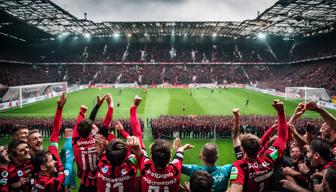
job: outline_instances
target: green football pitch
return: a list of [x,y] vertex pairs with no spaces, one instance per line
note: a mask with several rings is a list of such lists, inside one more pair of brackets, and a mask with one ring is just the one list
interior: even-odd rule
[[[214,89],[212,93],[210,89],[203,88],[197,89],[148,89],[148,93],[144,93],[143,89],[105,89],[91,88],[67,94],[67,102],[63,111],[63,118],[76,118],[80,105],[86,105],[91,110],[96,102],[96,95],[102,96],[108,93],[112,93],[115,107],[113,119],[129,118],[129,108],[133,101],[134,95],[138,95],[144,99],[138,109],[138,116],[146,122],[146,118],[154,118],[163,115],[230,115],[233,108],[239,107],[242,115],[252,114],[269,115],[276,117],[276,113],[271,104],[274,99],[278,99],[283,100],[283,98],[276,97],[244,89]],[[219,151],[219,159],[216,165],[223,165],[234,161],[234,157],[231,140],[183,140],[182,143],[189,143],[194,144],[195,148],[185,153],[184,163],[200,164],[199,155],[201,148],[205,143],[210,142],[218,143]],[[52,117],[56,109],[56,100],[59,98],[55,98],[24,106],[22,109],[16,109],[0,112],[0,117]],[[286,114],[291,115],[299,101],[284,101]],[[150,128],[145,127],[144,136],[144,140],[147,147],[153,142]],[[107,108],[105,103],[100,109],[97,118],[104,118]],[[318,118],[318,114],[308,111],[302,117]],[[9,138],[1,138],[0,143],[4,145],[8,144]],[[44,145],[48,146],[48,139],[45,139]],[[245,106],[247,98],[249,101],[249,105]],[[182,177],[183,182],[187,177]],[[116,107],[119,101],[120,107]],[[336,111],[330,111],[335,115]],[[181,110],[185,106],[185,111]],[[61,147],[63,141],[61,139]]]

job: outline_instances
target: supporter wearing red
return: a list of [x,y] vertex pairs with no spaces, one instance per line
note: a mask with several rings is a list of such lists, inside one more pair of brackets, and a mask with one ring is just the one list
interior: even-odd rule
[[106,97],[105,95],[101,100],[97,95],[97,103],[90,115],[89,120],[84,120],[85,116],[85,113],[87,109],[85,106],[81,106],[79,114],[75,124],[72,139],[74,155],[75,159],[78,169],[78,176],[81,180],[81,184],[79,190],[80,191],[87,191],[92,192],[96,191],[96,180],[97,166],[99,158],[98,157],[98,153],[95,140],[92,134],[96,134],[98,132],[98,128],[93,124],[93,122],[100,106],[101,106]]
[[325,120],[325,124],[323,124],[321,129],[322,131],[322,136],[329,140],[331,143],[332,150],[335,156],[336,152],[336,118],[330,113],[322,107],[321,107],[314,102],[311,102],[306,104],[306,109],[309,110],[314,111],[320,114],[321,117]]
[[[318,178],[320,184],[322,177],[324,170],[325,170],[331,166],[336,166],[336,162],[334,159],[333,161],[333,156],[330,149],[330,143],[325,140],[318,138],[316,138],[311,142],[309,147],[307,148],[307,152],[306,156],[310,163],[310,167],[318,170],[321,174],[315,174],[314,178]],[[311,172],[303,165],[303,167],[301,167],[302,172],[304,172],[304,174],[309,174],[309,176],[313,176],[311,175],[315,173],[315,171]]]
[[[63,107],[66,101],[66,97],[64,93],[63,93],[57,103],[58,104],[55,116],[54,117],[54,124],[50,140],[50,144],[48,150],[48,151],[41,150],[36,152],[32,159],[33,168],[35,173],[31,181],[32,191],[40,192],[46,191],[55,192],[63,190],[63,184],[65,176],[63,172],[64,168],[58,152],[58,139],[60,130],[62,123],[62,113]],[[65,137],[69,137],[66,134]]]
[[330,150],[330,144],[326,141],[322,139],[318,138],[313,140],[310,144],[310,146],[306,148],[307,152],[306,157],[307,155],[308,162],[306,163],[299,164],[299,168],[300,172],[306,176],[306,178],[310,183],[304,187],[300,186],[293,178],[287,178],[281,181],[282,185],[287,189],[295,191],[311,191],[309,190],[321,191],[317,189],[322,189],[324,184],[323,183],[323,175],[325,175],[325,171],[329,168],[333,167],[334,169],[336,166],[336,161],[332,159],[332,154]]
[[323,189],[319,188],[322,192],[322,190],[325,192],[332,192],[336,191],[336,167],[332,166],[334,167],[329,167],[325,172],[323,178],[322,184],[321,188]]
[[235,154],[237,160],[239,160],[243,158],[243,154],[240,149],[241,145],[241,143],[239,137],[240,119],[240,109],[238,108],[236,108],[232,110],[233,113],[235,118],[234,122],[234,126],[232,130],[232,141]]
[[7,150],[4,146],[0,146],[0,191],[3,192],[7,192],[8,190],[8,167],[7,167],[10,160],[8,156]]
[[180,141],[178,138],[174,140],[174,148],[178,148],[172,162],[169,163],[171,155],[171,151],[170,144],[168,141],[161,139],[156,140],[150,147],[151,158],[147,157],[146,153],[141,150],[140,140],[136,139],[137,143],[138,147],[134,149],[136,154],[139,158],[140,163],[141,185],[141,191],[165,191],[178,192],[180,188],[180,180],[182,169],[183,155],[185,150],[193,148],[193,146],[189,144],[182,146]]
[[282,156],[286,143],[286,139],[288,134],[288,130],[285,117],[284,110],[284,106],[282,102],[276,100],[273,102],[273,106],[278,113],[278,137],[274,143],[259,157],[258,154],[260,147],[259,138],[252,134],[247,134],[242,136],[241,139],[242,150],[244,155],[244,159],[235,161],[232,168],[230,178],[231,187],[231,191],[247,191],[251,189],[255,191],[265,191],[268,184],[273,173],[273,169],[278,161]]
[[[308,185],[309,180],[306,178],[304,174],[300,172],[299,167],[300,165],[305,163],[304,160],[304,156],[301,147],[297,146],[299,145],[292,144],[290,148],[290,158],[292,165],[287,167],[282,168],[282,172],[284,176],[285,177],[280,179],[289,179],[289,177],[292,177],[293,179],[297,184],[298,185],[302,187],[307,187]],[[278,184],[279,180],[278,180],[274,182],[277,182]]]
[[40,134],[39,130],[35,129],[30,131],[29,130],[28,139],[28,143],[30,147],[30,152],[32,156],[37,152],[43,150],[43,142],[41,132]]
[[321,132],[322,138],[327,139],[330,141],[331,145],[333,151],[332,151],[335,156],[336,154],[336,133],[335,129],[332,129],[331,126],[326,123],[324,123],[321,128]]
[[140,124],[140,122],[137,115],[137,109],[142,100],[143,99],[136,95],[134,98],[134,103],[130,108],[130,119],[131,127],[133,134],[133,136],[137,137],[139,139],[142,150],[143,149],[145,148],[145,144],[144,146],[142,135],[143,136]]
[[29,131],[27,126],[21,125],[15,125],[12,129],[11,136],[12,134],[12,139],[15,140],[21,140],[27,142],[28,135]]
[[102,157],[98,164],[97,183],[97,191],[109,191],[113,192],[124,191],[138,191],[138,187],[136,178],[138,165],[138,160],[136,156],[130,152],[126,143],[118,139],[114,139],[113,141],[108,144],[105,150],[105,154]]
[[11,162],[8,167],[8,181],[9,191],[20,191],[27,192],[31,191],[30,181],[33,168],[31,164],[31,156],[29,152],[29,145],[25,141],[19,140],[14,140],[8,145],[9,153],[9,157],[11,161]]

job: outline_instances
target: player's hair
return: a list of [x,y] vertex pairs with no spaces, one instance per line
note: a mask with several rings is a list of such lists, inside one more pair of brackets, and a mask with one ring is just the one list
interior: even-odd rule
[[29,131],[28,136],[29,136],[36,133],[40,133],[41,132],[37,129],[34,129]]
[[79,136],[83,138],[87,138],[91,133],[92,129],[92,121],[90,120],[82,120],[78,125],[78,132]]
[[213,183],[214,182],[213,179],[209,173],[205,171],[196,171],[191,175],[190,180],[190,188],[191,192],[211,192]]
[[109,143],[106,148],[106,156],[108,160],[109,160],[112,165],[116,165],[117,166],[121,164],[125,159],[126,154],[128,149],[126,144],[122,141],[118,139],[116,139]]
[[315,138],[317,139],[312,140],[310,144],[312,151],[315,152],[319,153],[320,155],[323,159],[328,161],[331,160],[332,156],[331,148],[330,147],[330,143],[327,141],[320,138]]
[[16,156],[17,156],[16,149],[18,145],[23,144],[27,144],[29,146],[27,142],[21,140],[15,139],[8,145],[8,154],[11,161],[13,161]]
[[28,129],[28,127],[24,125],[16,124],[18,125],[14,125],[11,129],[11,135],[14,136],[14,134],[18,131],[22,129]]
[[259,150],[260,149],[260,145],[259,141],[260,139],[255,135],[249,133],[244,135],[241,138],[241,145],[244,151],[247,155],[248,157],[252,158],[256,158]]
[[216,144],[214,144],[208,143],[204,145],[202,149],[202,159],[206,162],[213,165],[217,161],[218,157],[218,148]]
[[[0,152],[0,163],[8,163],[8,162],[2,154]],[[6,150],[8,149],[4,146],[0,145],[1,148],[2,146],[3,150],[1,150],[1,152],[5,150]]]
[[336,177],[336,168],[334,167],[329,167],[326,172],[325,176],[325,180],[327,183],[327,184],[331,190],[332,191],[336,191],[336,181],[335,183]]
[[40,151],[36,152],[32,159],[32,163],[34,170],[35,171],[37,172],[41,170],[40,166],[42,165],[46,165],[47,161],[48,161],[47,156],[49,154],[51,154],[47,151],[41,150],[43,151]]
[[170,143],[167,141],[163,139],[157,139],[153,144],[151,148],[151,155],[155,168],[165,168],[168,163],[169,163],[170,159],[171,152],[170,149]]

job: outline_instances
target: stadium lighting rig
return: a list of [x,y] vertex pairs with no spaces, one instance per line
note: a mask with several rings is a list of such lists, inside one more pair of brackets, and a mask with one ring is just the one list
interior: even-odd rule
[[257,34],[258,39],[264,40],[265,38],[266,40],[267,35],[264,33],[261,32]]
[[[188,22],[179,22],[175,21],[167,22],[94,22],[90,20],[77,18],[50,0],[36,1],[38,0],[25,0],[23,4],[21,0],[2,0],[0,3],[0,12],[17,19],[27,24],[56,37],[65,31],[77,35],[97,37],[108,37],[116,31],[122,36],[127,37],[131,34],[134,36],[146,36],[149,34],[155,36],[166,36],[173,35],[177,36],[212,37],[216,33],[217,37],[240,38],[254,37],[260,30],[269,36],[280,36],[284,37],[287,33],[292,37],[303,37],[330,32],[330,29],[334,27],[336,23],[336,1],[330,0],[278,0],[275,4],[259,14],[256,18],[242,21],[210,21]],[[7,27],[2,26],[0,29]]]

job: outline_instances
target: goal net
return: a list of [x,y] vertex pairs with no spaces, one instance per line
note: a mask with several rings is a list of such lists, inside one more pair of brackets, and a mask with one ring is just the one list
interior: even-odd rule
[[56,82],[58,83],[53,83],[37,84],[18,86],[8,87],[4,94],[1,97],[1,101],[2,107],[0,107],[0,109],[4,109],[9,108],[20,106],[21,107],[26,104],[32,103],[57,96],[61,94],[62,93],[67,91],[67,82]]
[[316,102],[321,100],[324,101],[330,101],[330,97],[324,88],[320,88],[304,87],[286,87],[285,90],[285,99],[303,99],[305,102],[314,101]]

